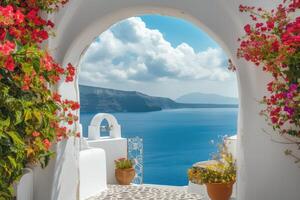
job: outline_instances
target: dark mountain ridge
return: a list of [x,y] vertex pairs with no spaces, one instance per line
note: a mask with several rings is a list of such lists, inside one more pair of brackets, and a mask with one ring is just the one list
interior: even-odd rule
[[196,104],[182,103],[178,103],[173,100],[169,98],[159,97],[150,96],[139,92],[133,91],[126,91],[104,88],[88,86],[81,85],[79,86],[80,92],[80,97],[81,111],[84,112],[141,112],[159,111],[165,109],[193,108],[234,108],[239,106],[232,104]]

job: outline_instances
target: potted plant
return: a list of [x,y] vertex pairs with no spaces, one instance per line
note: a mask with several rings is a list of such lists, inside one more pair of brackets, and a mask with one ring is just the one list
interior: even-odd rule
[[135,176],[135,171],[133,167],[134,162],[131,160],[125,158],[121,158],[117,160],[115,160],[115,168],[116,166],[115,172],[115,176],[117,180],[120,185],[129,185]]
[[213,200],[229,200],[231,196],[232,192],[233,185],[236,180],[236,169],[235,160],[232,155],[223,143],[220,147],[220,153],[216,156],[215,156],[213,161],[199,166],[194,166],[190,169],[188,171],[189,180],[196,184],[205,184],[207,189],[208,196]]

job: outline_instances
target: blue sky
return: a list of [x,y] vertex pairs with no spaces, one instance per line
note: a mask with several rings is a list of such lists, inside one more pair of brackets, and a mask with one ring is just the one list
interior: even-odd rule
[[236,97],[237,95],[236,79],[235,75],[227,70],[227,58],[223,51],[214,40],[213,40],[204,32],[194,25],[186,21],[176,18],[157,15],[145,15],[147,16],[134,17],[123,20],[113,25],[106,31],[101,34],[91,45],[81,61],[81,70],[79,80],[80,84],[125,90],[133,90],[143,92],[150,95],[168,97],[175,99],[180,96],[191,92],[212,93]]
[[184,42],[193,47],[195,51],[203,51],[210,47],[215,48],[219,48],[218,44],[210,37],[204,32],[192,23],[187,23],[187,21],[177,18],[167,16],[155,15],[145,15],[140,17],[145,23],[147,28],[154,29],[158,29],[163,35],[165,39],[171,43],[174,48]]

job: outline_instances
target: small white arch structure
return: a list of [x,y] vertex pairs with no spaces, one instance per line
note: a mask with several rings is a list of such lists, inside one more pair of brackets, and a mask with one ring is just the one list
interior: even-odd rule
[[121,138],[121,127],[118,123],[117,119],[112,115],[107,113],[98,113],[92,119],[88,128],[88,139],[91,140],[96,140],[101,139],[101,123],[103,120],[107,120],[109,129],[109,138]]
[[[118,122],[116,118],[112,115],[107,113],[97,113],[92,119],[88,128],[88,138],[82,138],[87,144],[88,148],[100,148],[104,150],[106,155],[106,162],[107,180],[106,178],[108,184],[117,184],[115,177],[115,163],[114,161],[120,158],[127,158],[127,138],[122,138],[121,131],[121,127]],[[109,136],[105,137],[101,136],[101,122],[106,119],[108,123],[109,132]]]

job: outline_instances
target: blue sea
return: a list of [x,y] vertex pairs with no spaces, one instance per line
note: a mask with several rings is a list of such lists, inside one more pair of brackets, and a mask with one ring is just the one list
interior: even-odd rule
[[[210,159],[212,153],[217,152],[216,142],[220,141],[221,137],[225,135],[231,136],[236,134],[237,128],[237,120],[238,108],[200,108],[198,109],[184,109],[166,110],[154,112],[140,113],[113,113],[118,120],[122,128],[122,137],[131,137],[138,136],[143,138],[144,142],[144,183],[181,186],[182,185],[187,185],[188,181],[187,176],[187,169],[197,162]],[[81,122],[83,126],[84,136],[87,136],[87,128],[92,118],[96,113],[81,113]],[[213,140],[215,144],[211,144]]]

